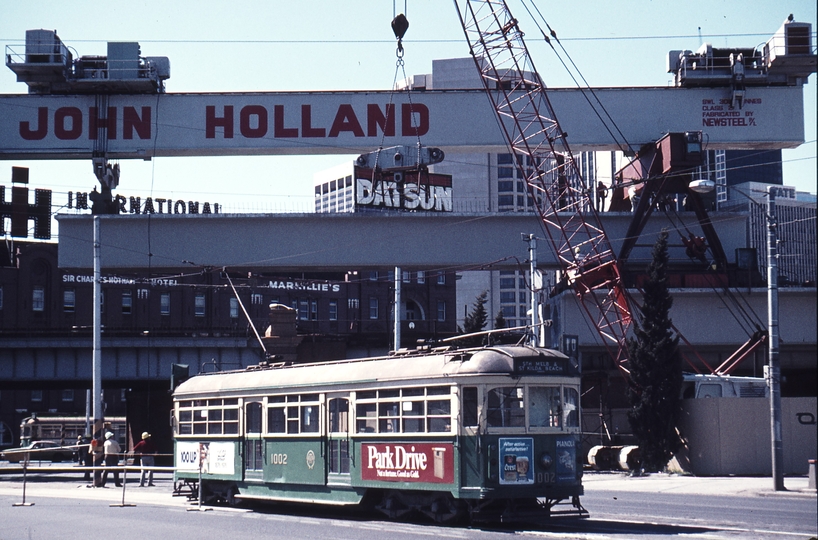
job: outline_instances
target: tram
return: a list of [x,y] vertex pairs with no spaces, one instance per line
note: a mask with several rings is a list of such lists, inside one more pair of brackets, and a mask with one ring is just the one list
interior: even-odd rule
[[579,367],[559,351],[522,345],[499,345],[465,349],[425,347],[384,357],[294,365],[264,363],[241,370],[196,375],[179,385],[172,396],[176,487],[188,486],[205,501],[234,503],[247,499],[343,505],[369,504],[393,519],[416,510],[441,523],[462,518],[504,520],[560,514],[588,515],[578,500],[583,493],[580,455]]
[[[21,420],[20,431],[20,446],[23,447],[38,441],[50,441],[63,446],[76,444],[78,437],[89,433],[88,422],[85,416],[73,416],[50,414],[34,414]],[[120,443],[127,441],[127,422],[125,416],[113,416],[105,419],[103,431],[112,431]]]

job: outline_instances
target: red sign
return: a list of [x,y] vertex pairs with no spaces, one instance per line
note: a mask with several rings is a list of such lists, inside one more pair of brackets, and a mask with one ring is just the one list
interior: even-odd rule
[[362,444],[362,480],[401,482],[454,483],[454,449],[452,443],[402,443],[400,444]]

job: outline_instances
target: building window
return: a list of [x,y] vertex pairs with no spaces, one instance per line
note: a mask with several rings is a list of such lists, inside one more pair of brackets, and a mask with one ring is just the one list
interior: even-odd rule
[[132,291],[122,291],[122,314],[131,314],[132,310]]
[[104,291],[100,290],[100,313],[104,313],[105,312],[104,307],[105,309],[105,295]]
[[446,283],[446,277],[445,272],[441,271],[439,271],[437,275],[437,284],[440,285],[445,285]]
[[195,298],[195,317],[204,317],[206,309],[206,299],[204,293],[196,293]]
[[230,318],[234,319],[238,318],[239,306],[238,299],[234,297],[229,299],[230,300],[229,305],[229,313]]
[[360,307],[360,303],[359,299],[355,298],[349,298],[348,301],[348,309],[355,310],[359,309]]
[[370,297],[369,302],[369,319],[378,319],[378,297]]
[[43,400],[43,391],[41,390],[32,390],[31,393],[31,401],[34,402],[42,402]]
[[500,303],[512,303],[516,302],[516,291],[500,291]]
[[369,274],[369,280],[372,281],[377,281],[378,279],[378,271],[370,271]]
[[170,315],[170,293],[162,293],[160,296],[160,315]]
[[4,309],[3,308],[3,288],[4,287],[0,286],[0,310]]
[[411,280],[411,273],[408,271],[402,271],[402,282],[407,283],[409,283]]
[[329,321],[338,321],[338,300],[330,300],[329,305]]
[[263,298],[262,294],[258,293],[253,293],[251,296],[251,304],[254,305],[262,305],[263,303]]
[[32,310],[36,312],[43,312],[45,303],[45,291],[43,287],[38,286],[33,288],[32,295]]
[[417,274],[417,283],[420,284],[424,284],[425,282],[425,271],[418,271]]
[[142,300],[147,300],[149,297],[149,290],[147,289],[138,289],[137,292],[137,299]]
[[437,300],[437,321],[446,321],[446,302],[443,300]]
[[318,304],[317,300],[310,300],[310,319],[313,320],[318,320]]
[[62,395],[61,400],[64,402],[73,402],[74,398],[74,390],[72,389],[65,389],[63,390],[62,391]]
[[299,320],[305,320],[303,321],[309,320],[309,310],[308,312],[309,307],[308,300],[304,299],[300,299],[298,307],[298,316]]
[[65,312],[72,313],[75,311],[75,289],[66,289],[63,294],[63,307]]

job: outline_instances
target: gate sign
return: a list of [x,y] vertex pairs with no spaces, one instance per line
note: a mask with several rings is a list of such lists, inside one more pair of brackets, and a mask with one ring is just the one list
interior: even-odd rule
[[508,485],[511,484],[534,484],[533,458],[533,438],[499,438],[500,470],[500,483]]
[[362,446],[361,480],[403,482],[454,483],[454,449],[452,443],[413,443],[391,444],[364,444]]

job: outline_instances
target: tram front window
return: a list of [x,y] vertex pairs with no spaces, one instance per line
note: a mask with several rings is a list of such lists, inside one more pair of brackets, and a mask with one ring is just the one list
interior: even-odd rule
[[565,420],[564,423],[566,427],[580,427],[579,414],[579,393],[576,388],[566,387],[564,389],[564,416]]
[[530,427],[561,427],[561,413],[562,409],[560,395],[560,387],[529,387],[529,423]]
[[525,423],[525,412],[524,389],[521,387],[501,387],[491,389],[488,394],[488,408],[487,421],[489,427],[524,427]]

